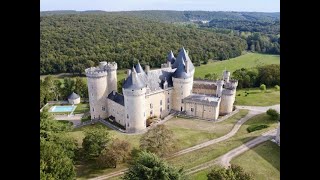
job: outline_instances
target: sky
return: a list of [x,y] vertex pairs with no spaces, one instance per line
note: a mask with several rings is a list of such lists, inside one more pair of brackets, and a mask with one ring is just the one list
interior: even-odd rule
[[40,0],[40,11],[63,10],[75,10],[79,11],[92,10],[115,11],[147,10],[176,10],[180,11],[185,10],[192,10],[215,11],[239,11],[262,12],[280,12],[280,0]]

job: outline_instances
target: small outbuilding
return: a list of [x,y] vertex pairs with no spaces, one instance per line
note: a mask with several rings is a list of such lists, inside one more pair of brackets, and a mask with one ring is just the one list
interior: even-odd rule
[[80,102],[80,96],[77,94],[73,92],[72,94],[68,96],[68,102],[71,104],[79,104]]

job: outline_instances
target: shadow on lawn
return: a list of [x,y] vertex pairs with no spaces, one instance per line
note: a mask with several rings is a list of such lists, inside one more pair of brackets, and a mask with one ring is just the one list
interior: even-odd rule
[[[272,142],[269,140],[266,141],[255,146],[251,148],[250,149],[269,163],[275,168],[280,171],[280,166],[279,161],[275,161],[274,159],[280,159],[280,148],[276,143]],[[242,138],[241,141],[242,141],[244,145],[246,145],[245,143],[250,141],[260,136],[253,136],[255,137],[250,137]],[[265,148],[260,148],[262,147],[264,147]],[[259,148],[257,148],[258,146]]]

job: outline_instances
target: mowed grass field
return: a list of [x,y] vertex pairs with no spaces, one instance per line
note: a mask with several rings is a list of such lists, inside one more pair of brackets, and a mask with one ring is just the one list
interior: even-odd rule
[[279,180],[280,178],[280,148],[276,143],[269,141],[267,141],[263,143],[234,158],[231,162],[231,164],[235,164],[239,165],[244,168],[245,171],[253,175],[253,178],[257,180],[266,180],[264,179],[273,180]]
[[[269,130],[276,128],[278,125],[278,121],[270,120],[270,117],[266,113],[262,113],[251,118],[246,122],[242,125],[236,134],[230,138],[226,140],[206,147],[186,154],[169,159],[168,160],[169,163],[179,168],[184,166],[185,170],[212,160],[245,143],[259,136],[263,133]],[[246,129],[251,125],[265,124],[270,126],[267,128],[248,133]]]
[[257,106],[269,106],[273,105],[280,104],[280,91],[275,89],[276,88],[270,88],[263,92],[258,88],[248,88],[244,89],[236,90],[235,103],[233,104],[238,105]]
[[255,67],[259,65],[275,64],[279,64],[280,62],[280,56],[278,55],[261,54],[257,53],[247,53],[245,54],[228,60],[211,62],[209,60],[209,64],[203,65],[196,67],[194,78],[199,77],[204,78],[205,75],[209,73],[217,73],[218,75],[222,75],[222,74],[225,69],[225,68],[232,73],[236,70],[238,69],[245,68],[250,68]]
[[[169,129],[173,131],[174,135],[175,147],[174,152],[193,146],[212,139],[217,138],[226,134],[231,130],[236,122],[247,114],[249,110],[240,110],[240,111],[227,119],[221,122],[215,123],[211,121],[207,121],[203,120],[193,119],[173,118],[164,123]],[[77,140],[79,146],[81,146],[83,138],[85,137],[84,130],[101,126],[110,133],[113,138],[117,138],[128,141],[132,146],[132,147],[139,148],[139,143],[140,139],[143,135],[141,134],[137,135],[133,135],[121,133],[113,130],[99,123],[75,129],[71,132],[69,134]],[[127,164],[121,164],[116,168],[96,169],[94,160],[91,162],[81,163],[76,166],[78,179],[85,179],[117,171],[127,166]]]

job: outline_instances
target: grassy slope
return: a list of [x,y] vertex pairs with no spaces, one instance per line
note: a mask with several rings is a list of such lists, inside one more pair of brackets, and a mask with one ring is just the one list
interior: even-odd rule
[[[262,106],[269,106],[277,104],[280,104],[280,91],[277,91],[273,88],[268,89],[266,92],[261,92],[261,90],[257,88],[253,88],[249,89],[245,89],[237,90],[236,95],[235,105],[243,105]],[[246,96],[245,97],[245,92],[246,92],[250,93]],[[240,96],[237,95],[241,94],[240,95]]]
[[[176,118],[170,120],[165,123],[168,127],[170,129],[174,131],[175,138],[176,142],[176,151],[198,144],[211,139],[217,138],[227,133],[231,130],[234,125],[236,121],[245,116],[249,112],[246,110],[240,110],[238,113],[227,119],[219,123],[215,123],[207,121],[199,120]],[[105,174],[112,172],[117,171],[126,166],[126,164],[120,164],[116,169],[110,168],[99,170],[94,167],[94,162],[88,162],[84,165],[77,165],[78,178],[80,179],[98,176],[98,175]],[[103,125],[102,125],[105,129],[109,131],[113,138],[117,138],[129,141],[133,147],[139,147],[139,141],[142,135],[131,135],[120,133],[110,129]],[[87,129],[93,128],[101,125],[97,124],[96,125],[88,126],[76,129],[70,133],[77,141],[80,146],[84,137],[84,130]]]
[[220,137],[230,132],[236,122],[247,114],[249,110],[240,110],[238,113],[229,118],[224,121],[216,123],[208,121],[190,119],[174,118],[170,120],[165,123],[168,127],[168,128],[174,132],[175,148],[175,152],[195,145],[213,139]]
[[210,62],[206,65],[202,65],[196,68],[194,77],[199,77],[204,78],[205,75],[209,73],[217,73],[218,75],[222,74],[222,73],[225,68],[231,72],[232,75],[232,72],[238,69],[245,68],[250,68],[255,67],[259,65],[274,64],[279,64],[280,62],[280,56],[278,55],[273,55],[254,53],[247,53],[243,55],[238,57],[227,60],[215,62]]
[[280,148],[277,144],[270,141],[267,141],[251,149],[243,154],[239,156],[234,158],[230,163],[239,165],[244,168],[245,171],[250,173],[253,175],[254,179],[261,180],[265,179],[272,180],[276,180],[280,179]]
[[[257,137],[263,133],[278,126],[276,121],[269,120],[269,118],[265,113],[255,116],[243,124],[237,133],[232,137],[227,140],[192,152],[170,159],[169,163],[174,165],[178,167],[183,167],[186,169],[196,166],[214,159],[241,145],[246,142],[251,140]],[[256,131],[249,133],[247,132],[246,128],[253,124],[266,124],[271,127],[264,129]]]

